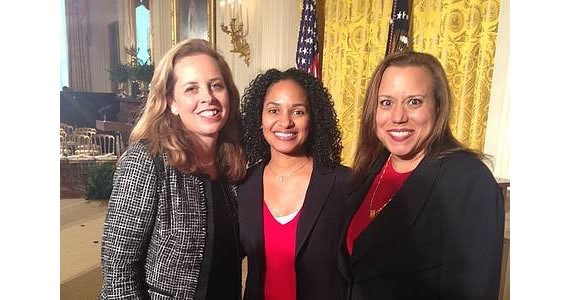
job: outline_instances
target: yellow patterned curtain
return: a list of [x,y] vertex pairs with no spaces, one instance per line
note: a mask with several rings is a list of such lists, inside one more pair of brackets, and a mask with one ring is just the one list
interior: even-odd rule
[[352,165],[352,156],[355,149],[357,136],[367,83],[377,64],[384,55],[387,41],[389,19],[391,12],[391,4],[385,5],[388,1],[350,0],[343,1],[331,0],[325,3],[325,26],[323,60],[323,82],[333,97],[342,132],[342,142],[344,147],[342,157],[343,164]]
[[[496,34],[498,26],[499,0],[414,0],[412,8],[412,48],[417,51],[430,53],[439,58],[446,71],[450,81],[454,98],[451,120],[452,131],[457,138],[471,148],[483,150],[494,58]],[[351,165],[356,142],[366,85],[375,67],[384,56],[387,39],[388,27],[393,0],[372,1],[358,0],[331,0],[326,2],[325,11],[325,28],[323,62],[323,82],[328,88],[334,100],[343,135],[343,164]]]
[[494,65],[495,45],[498,26],[499,10],[499,0],[438,0],[414,0],[412,10],[412,40],[413,50],[430,53],[438,58],[446,70],[453,94],[453,102],[450,121],[453,134],[468,147],[482,151],[484,147],[491,83]]

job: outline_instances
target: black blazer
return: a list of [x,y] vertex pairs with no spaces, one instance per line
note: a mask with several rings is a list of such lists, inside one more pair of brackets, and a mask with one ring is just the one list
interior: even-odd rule
[[[297,300],[308,299],[312,300],[323,299],[346,299],[347,284],[338,268],[338,251],[343,217],[346,213],[349,175],[349,169],[343,166],[338,166],[333,169],[319,167],[315,165],[313,170],[298,224],[296,239],[295,265],[297,280]],[[251,169],[247,180],[238,187],[238,208],[239,214],[240,236],[243,249],[248,258],[248,272],[244,299],[248,300],[257,299],[263,299],[265,260],[262,210],[263,184],[263,164],[259,164]]]
[[355,242],[352,256],[348,255],[346,245],[346,233],[350,220],[357,210],[369,189],[375,175],[388,158],[385,152],[371,169],[365,179],[352,190],[350,196],[351,205],[344,225],[341,248],[341,270],[350,282],[349,299],[497,299],[499,289],[504,228],[504,207],[502,195],[493,176],[485,165],[474,156],[466,153],[455,153],[443,159],[424,159],[412,173],[394,198],[360,235]]

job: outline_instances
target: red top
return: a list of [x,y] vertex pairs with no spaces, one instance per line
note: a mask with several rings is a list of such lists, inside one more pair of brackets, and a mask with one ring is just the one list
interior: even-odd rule
[[[411,173],[412,172],[401,173],[397,173],[393,168],[391,159],[389,159],[381,171],[376,176],[364,200],[352,219],[347,234],[347,239],[346,241],[349,254],[352,255],[354,243],[358,237],[370,223],[374,219],[370,217],[370,209],[378,210],[388,202],[397,192]],[[371,206],[371,201],[374,196],[373,202]]]
[[300,212],[290,221],[285,224],[279,223],[273,216],[264,202],[263,205],[263,217],[265,248],[265,265],[264,300],[287,300],[296,299],[295,251],[296,231],[299,218]]

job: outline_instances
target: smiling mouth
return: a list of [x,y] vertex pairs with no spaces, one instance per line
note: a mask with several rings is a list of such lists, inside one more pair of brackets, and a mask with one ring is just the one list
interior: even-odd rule
[[393,139],[398,140],[403,140],[407,139],[411,135],[413,131],[411,130],[395,130],[391,131],[388,131],[388,133]]
[[278,139],[283,140],[289,140],[293,139],[297,136],[297,132],[284,132],[276,131],[278,132],[274,132],[274,134]]
[[199,113],[197,114],[203,117],[210,118],[217,116],[220,112],[219,110],[215,109],[211,110],[206,110]]

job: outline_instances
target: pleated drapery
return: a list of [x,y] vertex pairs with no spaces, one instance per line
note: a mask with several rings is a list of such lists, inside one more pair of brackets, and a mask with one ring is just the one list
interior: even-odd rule
[[67,33],[69,60],[69,87],[73,90],[78,91],[91,92],[91,76],[89,52],[90,41],[88,5],[87,0],[66,0],[66,13]]
[[[432,54],[440,60],[445,69],[449,79],[454,97],[452,105],[451,126],[454,135],[469,147],[479,150],[483,150],[493,67],[500,4],[498,0],[414,0],[412,6],[411,29],[413,50]],[[356,144],[362,108],[367,84],[376,66],[384,56],[387,40],[389,20],[392,7],[392,0],[373,1],[359,0],[332,0],[326,2],[323,62],[323,81],[333,97],[343,136],[343,164],[351,165]]]

